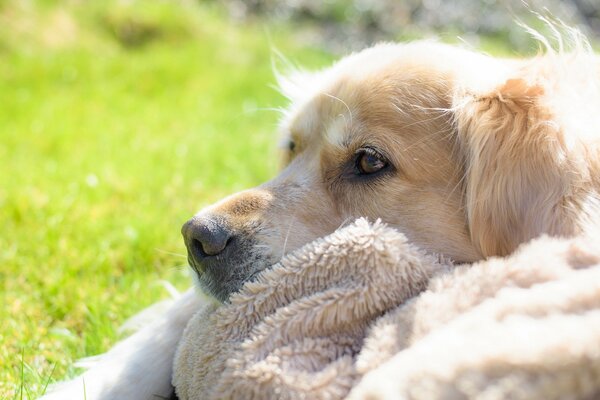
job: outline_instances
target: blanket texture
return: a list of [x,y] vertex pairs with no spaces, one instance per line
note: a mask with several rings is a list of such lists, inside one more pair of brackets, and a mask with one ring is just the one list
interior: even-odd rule
[[428,254],[410,244],[404,235],[378,222],[371,224],[364,220],[358,221],[293,253],[249,283],[224,306],[210,305],[199,311],[189,323],[180,342],[174,364],[173,383],[180,399],[268,398],[289,399],[360,399],[395,398],[418,399],[541,399],[600,398],[600,243],[598,234],[572,239],[541,238],[523,247],[510,257],[493,259],[471,265],[454,266],[437,256]]

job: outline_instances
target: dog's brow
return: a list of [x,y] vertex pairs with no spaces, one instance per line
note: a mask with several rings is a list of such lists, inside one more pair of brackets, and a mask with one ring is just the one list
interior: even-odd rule
[[[342,103],[346,108],[348,112],[350,121],[349,119],[350,125],[351,125],[353,121],[353,115],[351,110],[347,103],[338,97],[328,93],[324,93],[324,95],[328,97],[338,101]],[[342,115],[344,114],[339,114]]]
[[347,147],[348,143],[348,136],[347,134],[350,128],[346,116],[343,114],[339,114],[333,118],[326,128],[324,134],[324,139],[330,144],[334,146],[343,148]]

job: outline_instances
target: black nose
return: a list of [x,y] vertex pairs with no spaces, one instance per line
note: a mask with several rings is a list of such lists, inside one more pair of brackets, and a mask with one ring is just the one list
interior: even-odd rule
[[230,242],[232,237],[232,233],[225,222],[219,219],[207,217],[194,217],[185,223],[182,228],[182,234],[189,254],[196,263],[201,263],[204,259],[221,254]]

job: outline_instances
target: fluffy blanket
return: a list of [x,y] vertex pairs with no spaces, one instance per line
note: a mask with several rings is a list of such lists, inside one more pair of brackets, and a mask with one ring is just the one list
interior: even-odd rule
[[207,306],[196,314],[186,328],[175,357],[173,382],[180,399],[266,398],[309,399],[369,398],[446,399],[474,398],[481,399],[537,399],[600,398],[600,243],[598,235],[569,239],[541,238],[523,247],[510,257],[456,267],[411,245],[402,234],[381,224],[359,221],[298,250],[248,284],[224,306]]

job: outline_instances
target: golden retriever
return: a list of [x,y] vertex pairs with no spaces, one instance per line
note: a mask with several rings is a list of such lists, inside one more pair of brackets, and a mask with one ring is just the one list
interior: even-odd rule
[[[492,256],[510,254],[518,245],[544,233],[552,235],[573,235],[600,221],[600,65],[583,40],[574,35],[573,52],[549,51],[544,55],[524,60],[501,59],[438,43],[383,44],[349,56],[322,72],[298,73],[280,80],[280,86],[292,103],[281,123],[287,155],[287,165],[277,177],[261,186],[231,196],[195,215],[182,229],[190,260],[202,288],[222,302],[260,271],[278,260],[285,254],[359,217],[379,218],[406,234],[411,241],[431,252],[440,253],[459,262],[470,262]],[[101,398],[141,399],[169,394],[171,362],[178,338],[200,301],[189,291],[161,320],[118,345],[84,376],[88,399]],[[68,386],[54,398],[67,398]],[[81,393],[80,382],[70,385]]]
[[235,194],[200,212],[182,227],[189,258],[203,288],[222,302],[256,273],[279,260],[283,254],[335,230],[346,221],[361,217],[378,218],[404,232],[411,241],[430,251],[440,253],[462,263],[512,252],[519,244],[542,234],[567,235],[577,234],[598,215],[600,183],[599,145],[600,113],[599,66],[597,60],[581,49],[572,55],[549,53],[542,57],[520,61],[499,59],[437,43],[418,42],[407,44],[383,44],[350,56],[324,71],[281,79],[281,88],[293,103],[280,125],[287,144],[287,167],[274,179],[254,189]]

